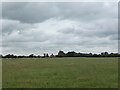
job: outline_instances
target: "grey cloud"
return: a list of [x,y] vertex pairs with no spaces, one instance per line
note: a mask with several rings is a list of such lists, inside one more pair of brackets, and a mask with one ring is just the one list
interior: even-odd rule
[[52,3],[34,3],[36,2],[28,3],[21,2],[17,3],[3,3],[3,11],[2,9],[3,13],[3,18],[14,19],[14,20],[18,20],[22,22],[28,23],[41,22],[52,17],[56,17],[54,16],[58,15],[58,13],[56,5]]
[[[77,28],[74,27],[70,28],[66,28],[58,31],[64,34],[73,34],[74,38],[76,36],[83,38],[81,37],[90,37],[97,38],[95,37],[103,38],[110,37],[108,38],[114,40],[115,38],[118,33],[117,27],[118,27],[117,23],[117,19],[113,19],[109,18],[111,19],[103,19],[97,20],[91,23],[87,23],[83,24],[80,23],[79,27]],[[112,37],[114,38],[111,38]]]
[[117,34],[112,35],[110,36],[110,40],[117,40],[118,42],[118,39],[119,35]]
[[38,54],[43,54],[44,52],[55,53],[55,55],[58,50],[65,50],[66,52],[72,50],[85,52],[100,52],[104,50],[112,52],[115,52],[117,49],[117,14],[116,10],[117,10],[116,4],[108,3],[108,5],[105,5],[105,3],[83,3],[79,2],[81,3],[3,3],[3,26],[2,30],[3,36],[3,52],[4,54],[8,53],[21,54],[29,54],[33,53]]
[[20,22],[16,20],[3,19],[2,22],[2,32],[3,36],[7,34],[10,34],[15,31],[20,31],[21,32],[30,28],[32,28],[32,25],[30,24],[25,24]]

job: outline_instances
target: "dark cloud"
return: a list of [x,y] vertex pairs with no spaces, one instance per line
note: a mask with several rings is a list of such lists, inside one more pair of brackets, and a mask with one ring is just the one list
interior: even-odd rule
[[94,3],[96,2],[91,2],[87,3],[83,2],[77,2],[69,3],[65,2],[55,3],[50,2],[46,3],[39,3],[34,2],[30,3],[20,2],[15,3],[13,2],[10,3],[4,2],[2,6],[3,12],[3,18],[18,20],[22,22],[29,23],[43,22],[45,20],[55,17],[60,17],[60,19],[64,19],[68,18],[74,20],[78,20],[87,21],[87,22],[92,20],[104,18],[111,17],[116,17],[116,15],[114,14],[116,11],[114,7],[115,7],[115,3],[111,4],[112,3],[108,3],[108,5],[107,5],[102,2]]
[[3,8],[3,12],[2,15],[3,13],[3,18],[18,20],[22,22],[28,23],[32,23],[41,22],[48,19],[52,17],[55,17],[57,14],[57,17],[59,13],[56,12],[58,12],[57,9],[56,4],[52,3],[38,3],[34,2],[30,3],[26,3],[22,2],[21,4],[21,2],[17,3],[11,3],[13,2],[9,3],[5,3],[7,2],[3,3],[2,7],[3,6],[2,10]]

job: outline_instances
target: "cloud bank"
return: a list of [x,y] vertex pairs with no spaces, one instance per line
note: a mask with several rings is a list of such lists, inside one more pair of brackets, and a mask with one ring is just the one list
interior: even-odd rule
[[13,53],[14,54],[21,54],[19,55],[25,54],[27,55],[33,53],[39,55],[37,54],[42,54],[47,51],[50,55],[52,53],[56,54],[59,50],[64,50],[65,52],[69,51],[84,52],[88,52],[99,53],[103,51],[113,52],[117,52],[118,50],[118,42],[117,13],[117,3],[113,2],[109,3],[99,2],[47,2],[43,3],[41,2],[37,3],[33,2],[4,2],[2,5],[2,34],[3,46],[2,44],[3,50],[3,54]]

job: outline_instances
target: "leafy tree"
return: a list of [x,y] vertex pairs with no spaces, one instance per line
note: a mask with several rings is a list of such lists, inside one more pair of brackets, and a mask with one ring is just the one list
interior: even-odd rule
[[29,58],[33,58],[34,56],[34,54],[30,54],[29,57]]
[[65,57],[65,53],[63,51],[59,51],[57,57]]
[[52,55],[51,53],[50,57],[54,57],[53,53]]
[[47,52],[46,57],[49,57],[48,53]]
[[73,57],[77,56],[77,53],[73,51],[71,52],[69,52],[65,55],[69,57]]

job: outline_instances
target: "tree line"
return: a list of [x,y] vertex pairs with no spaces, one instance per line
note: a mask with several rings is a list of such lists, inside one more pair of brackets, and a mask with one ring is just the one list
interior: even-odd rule
[[55,56],[58,57],[120,57],[120,54],[118,53],[113,53],[103,52],[99,54],[87,53],[79,53],[81,52],[77,53],[73,51],[65,53],[63,51],[59,51],[58,53],[59,54]]
[[57,55],[52,55],[54,54],[49,55],[48,53],[44,53],[43,56],[31,54],[27,56],[23,55],[18,55],[10,54],[4,55],[0,55],[1,58],[45,58],[52,57],[50,58],[57,57],[120,57],[120,54],[118,53],[113,53],[103,52],[99,54],[87,53],[79,53],[81,52],[77,53],[74,51],[69,52],[65,53],[64,51],[59,51]]

